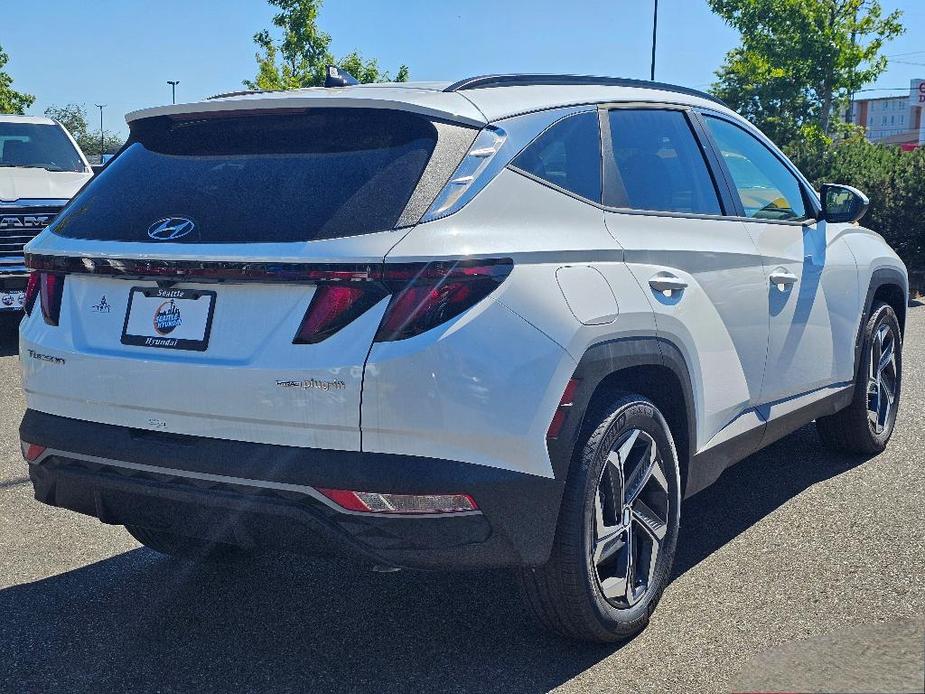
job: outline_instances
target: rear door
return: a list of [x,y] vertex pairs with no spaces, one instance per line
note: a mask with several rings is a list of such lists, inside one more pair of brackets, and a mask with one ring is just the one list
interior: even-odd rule
[[625,250],[625,259],[648,298],[655,313],[658,334],[683,352],[693,383],[697,429],[695,453],[738,439],[736,452],[744,456],[763,434],[763,422],[753,409],[759,397],[764,370],[768,336],[767,287],[760,253],[744,223],[730,215],[729,192],[711,175],[707,157],[696,136],[700,124],[688,109],[659,105],[626,105],[609,110],[604,122],[606,225]]
[[133,124],[130,144],[29,248],[34,265],[64,280],[57,325],[50,325],[38,309],[23,323],[22,348],[25,384],[31,408],[58,415],[165,432],[309,447],[356,450],[360,447],[359,414],[363,367],[388,299],[370,283],[388,250],[405,234],[404,226],[430,202],[416,199],[417,186],[440,139],[437,127],[424,118],[401,112],[327,108],[303,114],[181,120],[158,118]]

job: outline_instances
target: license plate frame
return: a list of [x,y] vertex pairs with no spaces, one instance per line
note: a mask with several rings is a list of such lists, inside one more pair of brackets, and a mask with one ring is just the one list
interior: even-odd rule
[[15,311],[24,310],[25,304],[25,291],[16,289],[0,289],[0,311]]
[[[129,291],[129,297],[121,337],[121,343],[126,345],[165,349],[182,350],[204,352],[208,347],[217,296],[216,292],[209,290],[148,287],[132,287]],[[208,302],[205,312],[205,318],[201,337],[177,336],[170,337],[172,333],[182,325],[183,309],[190,310],[190,302],[197,302],[204,299]],[[143,331],[134,330],[130,332],[132,313],[138,295],[142,296],[150,308],[154,304],[150,300],[162,300],[151,315],[151,329]],[[196,306],[194,310],[203,315],[202,306]],[[132,323],[137,326],[142,317]],[[190,332],[184,329],[181,334]]]

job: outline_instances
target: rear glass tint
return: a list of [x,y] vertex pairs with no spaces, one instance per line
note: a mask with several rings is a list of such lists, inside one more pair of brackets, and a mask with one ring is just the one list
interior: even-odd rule
[[52,230],[66,237],[114,241],[152,241],[147,232],[166,219],[192,220],[195,228],[176,242],[217,243],[294,242],[360,235],[395,228],[433,152],[438,137],[434,125],[422,117],[400,111],[320,108],[307,113],[213,118],[177,121],[162,117],[135,122],[127,147],[90,183],[56,221]]
[[517,156],[512,165],[521,170],[594,202],[601,202],[601,154],[599,122],[597,112],[593,111],[568,117],[553,125]]

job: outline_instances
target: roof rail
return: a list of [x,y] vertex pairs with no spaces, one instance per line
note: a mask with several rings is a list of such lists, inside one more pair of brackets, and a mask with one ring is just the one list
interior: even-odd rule
[[724,102],[713,95],[694,89],[666,83],[638,79],[562,74],[500,74],[496,75],[484,75],[464,79],[452,84],[443,91],[452,92],[491,87],[522,86],[551,86],[558,85],[615,86],[669,91],[705,99],[726,106]]

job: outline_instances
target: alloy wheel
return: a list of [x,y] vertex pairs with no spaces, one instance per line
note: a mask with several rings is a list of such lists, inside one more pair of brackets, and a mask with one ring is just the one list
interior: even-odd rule
[[628,609],[640,601],[653,581],[660,551],[665,539],[669,515],[669,489],[656,441],[647,433],[637,428],[623,434],[609,452],[601,473],[595,498],[592,552],[591,562],[601,591],[606,600],[616,607]]
[[896,357],[896,339],[892,328],[886,324],[881,324],[873,335],[870,353],[867,393],[867,408],[869,424],[875,434],[880,435],[889,424],[894,407],[898,377]]

